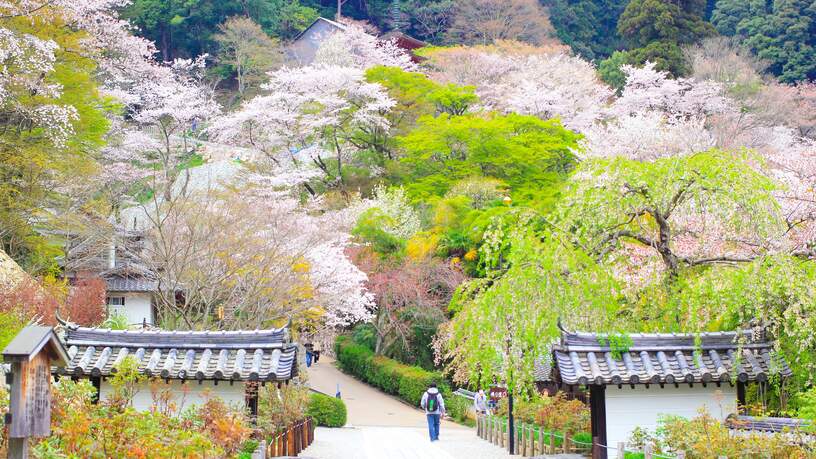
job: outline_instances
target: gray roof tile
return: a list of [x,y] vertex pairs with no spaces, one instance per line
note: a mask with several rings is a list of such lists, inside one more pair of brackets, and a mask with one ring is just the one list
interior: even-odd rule
[[706,333],[698,334],[632,334],[628,351],[615,356],[600,334],[562,331],[561,343],[553,347],[553,357],[558,379],[563,383],[575,385],[660,384],[730,381],[732,377],[741,382],[768,380],[771,374],[778,374],[784,377],[791,376],[791,371],[784,359],[775,352],[771,342],[754,339],[752,331]]
[[72,326],[66,329],[65,342],[71,359],[68,365],[62,369],[62,373],[77,376],[108,376],[116,372],[116,364],[127,356],[134,356],[139,362],[139,370],[150,376],[171,379],[281,381],[291,379],[297,372],[297,346],[290,342],[288,332],[285,328],[253,331],[211,331],[207,332],[179,331],[126,331],[88,328]]

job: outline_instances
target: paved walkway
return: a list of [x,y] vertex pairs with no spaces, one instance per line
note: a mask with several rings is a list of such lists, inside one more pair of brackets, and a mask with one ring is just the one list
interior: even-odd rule
[[321,361],[309,369],[309,384],[313,389],[332,395],[336,392],[339,382],[342,399],[346,402],[348,413],[347,427],[338,429],[318,428],[315,437],[315,442],[300,455],[305,458],[326,459],[507,459],[512,457],[503,450],[476,437],[475,430],[449,421],[443,421],[441,426],[440,441],[431,443],[428,438],[426,419],[422,412],[398,400],[339,371],[330,358],[321,355]]

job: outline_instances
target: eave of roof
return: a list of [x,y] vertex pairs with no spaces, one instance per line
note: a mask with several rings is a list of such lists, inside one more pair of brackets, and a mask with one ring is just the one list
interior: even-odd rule
[[245,331],[166,331],[144,330],[134,331],[85,328],[71,325],[66,328],[65,340],[70,361],[60,372],[74,376],[86,376],[105,377],[116,373],[119,362],[132,355],[138,362],[139,371],[151,377],[170,379],[276,381],[288,380],[297,373],[297,346],[289,341],[289,331],[285,328]]
[[632,343],[624,350],[612,350],[604,340],[604,335],[593,333],[569,332],[562,330],[561,343],[553,347],[553,358],[557,369],[556,376],[563,384],[578,385],[668,384],[690,383],[767,381],[773,373],[788,378],[792,373],[786,362],[775,351],[770,341],[755,341],[752,331],[704,333],[700,334],[638,334],[628,335]]
[[345,30],[347,28],[344,24],[325,18],[321,16],[314,20],[310,25],[305,28],[297,35],[291,41],[295,41],[299,39],[310,29],[318,22],[323,21],[341,30]]

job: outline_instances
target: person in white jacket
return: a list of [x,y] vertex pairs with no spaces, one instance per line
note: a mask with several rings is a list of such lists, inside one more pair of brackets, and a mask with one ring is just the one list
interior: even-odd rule
[[488,409],[487,402],[487,398],[485,393],[483,389],[480,389],[474,396],[474,409],[477,414],[489,414]]
[[432,442],[439,440],[440,419],[445,413],[445,407],[443,398],[437,387],[436,383],[431,383],[430,386],[423,395],[421,401],[420,406],[425,411],[428,423],[430,439]]

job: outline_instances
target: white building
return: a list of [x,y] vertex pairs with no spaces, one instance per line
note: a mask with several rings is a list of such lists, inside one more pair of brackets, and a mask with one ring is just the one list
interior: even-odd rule
[[125,317],[128,325],[154,325],[156,319],[154,300],[154,296],[157,290],[157,282],[146,277],[138,276],[108,275],[104,277],[106,284],[106,304],[108,316],[120,315]]
[[[553,346],[553,382],[566,389],[584,386],[589,388],[592,435],[598,444],[615,447],[621,442],[627,443],[638,426],[654,433],[662,414],[693,418],[704,408],[714,418],[724,421],[745,405],[747,383],[766,384],[775,370],[783,378],[791,376],[791,370],[780,356],[775,353],[772,343],[756,336],[752,331],[687,334],[631,334],[627,348],[612,350],[603,334],[570,332],[562,330],[561,342]],[[607,459],[607,448],[599,448],[594,459]]]
[[257,414],[257,384],[286,382],[297,374],[297,346],[291,342],[288,328],[247,331],[167,331],[145,330],[114,330],[80,327],[67,323],[64,338],[70,360],[59,372],[67,376],[89,378],[103,399],[111,393],[112,388],[108,380],[116,371],[117,364],[130,355],[139,362],[139,370],[150,378],[139,387],[132,401],[134,408],[148,411],[154,404],[154,391],[167,391],[178,407],[187,407],[203,403],[207,396],[217,396],[231,405],[248,406],[252,414]]

